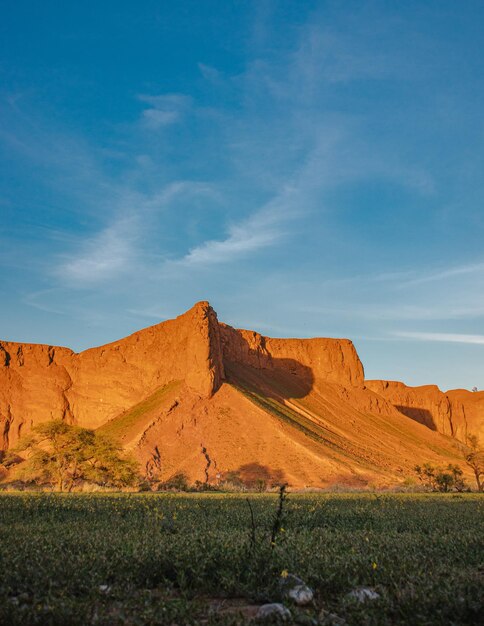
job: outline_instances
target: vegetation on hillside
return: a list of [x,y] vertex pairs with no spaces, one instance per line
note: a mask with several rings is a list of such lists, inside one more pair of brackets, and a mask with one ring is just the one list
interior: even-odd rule
[[[262,492],[276,488],[285,482],[283,470],[272,470],[257,463],[247,463],[236,470],[218,471],[216,477],[191,482],[184,472],[176,472],[171,476],[162,478],[160,468],[155,472],[142,467],[133,459],[123,454],[119,433],[120,424],[117,419],[96,431],[69,424],[62,420],[49,421],[35,426],[29,435],[23,437],[13,451],[0,453],[0,478],[3,488],[46,488],[62,491],[70,491],[92,485],[107,489],[129,488],[144,491],[219,491],[226,492],[253,491]],[[437,467],[428,462],[414,466],[414,470],[420,483],[420,489],[443,492],[458,491],[471,491],[473,486],[460,465],[450,464],[444,467]],[[477,437],[469,435],[466,446],[460,444],[463,462],[472,470],[478,492],[484,491],[484,451],[479,445]],[[277,417],[309,433],[305,422],[310,420],[268,398],[264,407]],[[135,409],[121,416],[122,425],[134,424],[146,405],[140,404]],[[167,394],[168,386],[159,390],[145,402],[150,406],[155,405],[159,395]],[[322,439],[323,428],[312,422],[311,437]],[[255,403],[263,402],[254,392],[244,389],[243,393]],[[403,485],[404,489],[415,488],[415,483],[408,479]]]
[[454,490],[458,492],[462,492],[470,489],[466,484],[463,475],[463,471],[459,466],[451,464],[444,468],[438,468],[428,463],[421,465],[415,465],[415,471],[421,483],[431,491],[437,491],[445,493]]
[[469,435],[467,438],[467,445],[464,449],[463,453],[465,462],[471,469],[474,475],[478,491],[481,492],[484,490],[484,449],[480,447],[478,438],[474,435]]
[[61,420],[54,420],[36,425],[29,435],[21,439],[15,451],[20,456],[16,459],[23,462],[18,466],[16,477],[21,480],[51,487],[60,492],[69,491],[83,483],[88,483],[117,488],[135,484],[137,477],[137,464],[132,460],[122,455],[121,450],[111,439],[92,430],[68,424]]
[[[471,486],[467,484],[464,478],[464,473],[461,467],[455,464],[449,464],[444,468],[436,467],[428,462],[421,465],[416,465],[414,469],[421,484],[425,488],[431,491],[447,492],[455,490],[456,492],[471,491]],[[465,463],[472,471],[478,492],[482,492],[484,487],[483,479],[484,475],[484,449],[480,447],[478,437],[470,434],[467,438],[467,445],[461,446],[462,456]]]

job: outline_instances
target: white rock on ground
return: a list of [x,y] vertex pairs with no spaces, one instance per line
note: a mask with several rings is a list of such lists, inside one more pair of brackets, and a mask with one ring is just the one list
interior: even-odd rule
[[353,599],[361,603],[368,601],[372,601],[376,600],[380,598],[380,594],[374,590],[368,587],[360,587],[356,588],[347,594],[347,598]]
[[263,620],[271,618],[279,618],[280,620],[289,622],[292,618],[291,612],[284,605],[280,603],[268,603],[260,606],[258,611],[256,615],[256,620]]
[[314,593],[311,588],[304,584],[300,584],[288,590],[287,595],[290,599],[294,601],[297,605],[302,606],[306,605],[311,603],[314,597]]
[[294,574],[288,573],[286,570],[285,575],[281,575],[280,586],[284,596],[290,599],[298,605],[303,606],[312,602],[314,596],[314,592],[309,586],[305,584],[303,580]]

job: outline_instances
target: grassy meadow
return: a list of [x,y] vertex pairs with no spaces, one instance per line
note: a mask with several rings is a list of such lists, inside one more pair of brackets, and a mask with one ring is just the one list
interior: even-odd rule
[[[276,527],[277,494],[252,495],[218,494],[5,494],[0,496],[0,625],[170,624],[245,624],[260,603],[283,601],[290,608],[294,624],[478,624],[483,615],[484,565],[484,497],[470,494],[371,495],[289,494]],[[314,602],[306,607],[296,607],[281,596],[281,574],[294,573],[314,589]],[[381,597],[360,603],[346,595],[357,586],[371,586]],[[277,530],[273,543],[270,534]]]

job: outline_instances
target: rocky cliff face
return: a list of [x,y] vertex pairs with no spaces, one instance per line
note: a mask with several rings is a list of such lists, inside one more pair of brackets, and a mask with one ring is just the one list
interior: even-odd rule
[[66,394],[72,385],[71,376],[63,364],[74,358],[74,352],[65,348],[57,348],[49,346],[24,344],[9,342],[0,342],[0,449],[6,449],[35,423],[52,419],[65,419],[72,422],[73,417]]
[[216,314],[207,302],[201,302],[179,317],[140,331],[122,340],[77,354],[68,349],[41,345],[0,342],[0,441],[4,449],[13,446],[21,434],[37,423],[52,419],[63,419],[89,427],[97,427],[137,403],[158,388],[174,380],[182,380],[202,397],[210,397],[220,386],[224,378],[224,361],[241,363],[262,369],[287,371],[311,384],[324,381],[350,386],[363,385],[363,368],[353,345],[349,340],[317,339],[272,339],[251,331],[237,330],[218,322]]
[[224,375],[218,325],[216,314],[207,302],[200,302],[187,312],[177,318],[140,331],[122,340],[77,354],[68,349],[41,345],[0,342],[0,447],[5,449],[14,445],[20,435],[37,423],[53,419],[63,419],[89,427],[97,427],[141,400],[158,388],[173,380],[185,380],[188,386],[203,397],[209,397],[219,388]]
[[474,434],[478,436],[484,435],[483,429],[484,423],[484,392],[472,393],[465,390],[455,390],[443,393],[437,386],[433,385],[410,387],[401,382],[393,381],[370,380],[365,383],[367,387],[393,404],[395,408],[405,415],[425,425],[431,429],[466,443],[467,435]]
[[364,382],[364,373],[363,366],[351,341],[344,339],[315,338],[311,339],[275,339],[263,336],[254,331],[235,329],[224,324],[220,324],[223,361],[245,364],[258,369],[283,370],[305,379],[309,379],[316,384],[321,381],[348,386],[362,386]]
[[476,392],[472,392],[462,389],[451,390],[446,392],[452,407],[462,407],[462,411],[464,416],[468,435],[476,435],[482,444],[484,443],[484,391]]
[[[249,413],[247,402],[255,402],[258,408],[251,410],[253,430],[260,419],[268,419],[264,432],[267,459],[271,458],[272,437],[290,437],[293,463],[307,463],[298,438],[318,440],[317,465],[336,449],[341,449],[342,460],[346,454],[389,467],[398,462],[400,468],[412,465],[408,459],[427,460],[421,451],[439,432],[464,441],[468,433],[482,435],[484,393],[473,394],[462,390],[444,393],[436,387],[411,388],[399,383],[383,381],[364,381],[363,367],[351,341],[343,339],[273,339],[248,330],[239,330],[218,322],[216,314],[207,302],[200,302],[182,316],[142,330],[116,342],[77,353],[65,348],[0,341],[0,450],[10,448],[35,424],[53,419],[62,419],[94,429],[130,416],[130,428],[124,433],[123,446],[138,429],[144,434],[148,421],[158,425],[166,441],[172,441],[169,455],[177,454],[183,468],[199,457],[210,441],[227,468],[236,456],[241,463],[261,455],[259,442],[248,432],[234,433],[235,423],[243,424]],[[387,441],[397,433],[410,433],[409,441],[401,446],[400,457],[396,456],[400,434],[391,445]],[[232,441],[218,441],[223,420],[228,437],[239,442],[235,448]],[[338,461],[333,473],[348,471],[347,463]],[[162,431],[176,415],[176,429],[169,433]],[[190,431],[193,436],[190,451],[182,441]],[[219,396],[231,397],[231,403],[221,404]],[[380,453],[370,450],[370,441],[382,449]],[[274,462],[280,466],[286,457],[282,453]],[[440,441],[437,446],[440,450],[453,445]],[[227,373],[231,386],[223,385]],[[413,440],[421,441],[415,450]],[[226,391],[215,394],[222,386]],[[149,432],[158,433],[158,426]]]

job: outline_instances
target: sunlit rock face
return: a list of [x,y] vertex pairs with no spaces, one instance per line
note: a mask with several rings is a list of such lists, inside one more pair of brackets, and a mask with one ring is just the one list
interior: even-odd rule
[[209,302],[199,302],[183,315],[142,330],[116,342],[77,353],[67,348],[0,341],[0,450],[10,449],[36,424],[56,418],[106,432],[137,457],[147,477],[165,479],[182,472],[190,481],[217,482],[229,475],[245,482],[286,482],[298,486],[322,486],[335,483],[354,486],[393,484],[411,473],[416,463],[459,461],[455,439],[464,440],[469,432],[477,434],[482,430],[484,394],[459,390],[443,393],[436,387],[409,388],[401,383],[364,380],[364,368],[351,341],[344,339],[274,339],[249,330],[235,329],[219,321]]
[[314,380],[329,382],[352,386],[361,386],[364,382],[364,374],[363,367],[352,341],[345,339],[313,338],[309,339],[275,339],[263,336],[256,332],[248,330],[238,330],[221,323],[221,336],[224,361],[241,363],[260,369],[281,369],[302,377],[308,368]]
[[199,302],[183,315],[143,330],[116,342],[77,353],[65,348],[42,345],[0,342],[0,412],[2,423],[3,448],[11,446],[21,433],[36,423],[52,419],[63,419],[91,427],[97,427],[172,380],[182,380],[202,397],[209,397],[215,393],[224,379],[224,360],[238,362],[263,369],[282,369],[299,376],[351,385],[361,385],[363,381],[363,368],[352,343],[348,340],[318,339],[270,339],[251,331],[237,330],[218,322],[216,314],[208,302]]
[[376,380],[366,382],[367,387],[386,399],[402,413],[436,431],[465,443],[469,435],[484,436],[484,392],[472,392],[460,389],[443,392],[435,385],[410,387],[401,382]]
[[116,342],[77,353],[65,348],[41,345],[6,342],[0,342],[0,424],[3,448],[11,447],[21,434],[37,423],[53,419],[63,419],[89,427],[97,427],[141,400],[159,387],[173,380],[184,379],[187,385],[202,396],[210,396],[218,389],[223,378],[223,364],[220,350],[219,329],[216,314],[207,302],[200,302],[187,312],[175,319],[147,328]]

